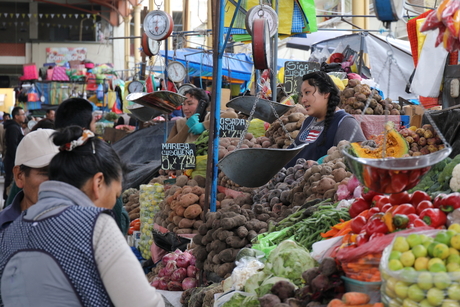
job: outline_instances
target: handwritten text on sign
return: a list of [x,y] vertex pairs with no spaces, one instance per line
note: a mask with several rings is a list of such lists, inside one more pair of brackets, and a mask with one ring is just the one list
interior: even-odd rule
[[246,125],[246,120],[242,119],[232,118],[221,118],[220,121],[220,131],[219,136],[221,137],[225,137],[238,138],[244,133]]
[[285,61],[284,79],[284,83],[285,91],[288,95],[293,94],[298,94],[300,91],[302,82],[302,78],[305,74],[320,70],[321,65],[315,62],[297,61]]
[[194,169],[196,166],[196,161],[195,157],[196,153],[196,145],[189,143],[162,143],[161,160],[161,168],[164,170],[171,170]]

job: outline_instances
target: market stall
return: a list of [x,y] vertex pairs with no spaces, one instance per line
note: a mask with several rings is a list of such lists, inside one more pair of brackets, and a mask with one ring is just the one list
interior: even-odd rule
[[[457,129],[447,128],[447,114],[438,114],[410,104],[400,82],[396,89],[387,71],[383,70],[381,82],[368,82],[365,74],[331,71],[329,76],[341,91],[339,107],[355,117],[364,131],[365,141],[356,142],[342,141],[328,150],[326,155],[317,160],[297,159],[292,166],[278,167],[279,161],[267,159],[268,153],[286,154],[307,117],[308,110],[299,103],[276,110],[282,103],[269,102],[270,92],[262,87],[255,97],[237,98],[248,103],[239,110],[235,100],[228,103],[242,113],[231,122],[218,121],[217,138],[212,129],[205,132],[194,142],[177,146],[162,146],[161,161],[157,175],[137,189],[135,185],[124,192],[125,207],[133,221],[130,240],[150,266],[146,270],[147,277],[154,287],[164,292],[165,299],[174,306],[331,306],[459,306],[458,288],[460,221],[458,166],[460,159],[452,146]],[[215,158],[219,163],[246,152],[244,166],[234,164],[238,176],[206,162]],[[209,183],[214,177],[209,165],[217,172],[217,189],[214,208],[209,209]],[[266,159],[265,168],[275,172],[267,180],[251,185],[262,173],[256,162]],[[262,68],[261,81],[271,74]],[[262,111],[264,107],[273,112],[273,117]],[[374,42],[380,49],[387,45]],[[385,84],[384,88],[376,88],[376,84]],[[251,178],[250,184],[240,180]],[[124,143],[126,149],[134,144]]]

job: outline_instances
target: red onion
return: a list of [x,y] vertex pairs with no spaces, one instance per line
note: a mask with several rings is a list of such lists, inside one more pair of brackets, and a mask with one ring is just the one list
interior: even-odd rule
[[159,283],[161,278],[157,276],[158,277],[156,277],[152,280],[151,285],[152,286],[156,288],[158,288]]
[[338,186],[336,194],[337,194],[338,200],[341,200],[349,198],[350,194],[350,192],[345,184],[340,184]]
[[158,285],[158,289],[163,290],[168,290],[168,288],[169,278],[165,277],[161,277],[163,278],[160,278]]
[[195,279],[198,270],[197,269],[194,265],[189,265],[191,266],[187,267],[187,276],[190,277],[194,277]]
[[171,280],[174,281],[182,282],[183,279],[187,277],[187,270],[184,268],[177,268],[171,275]]
[[158,277],[162,277],[166,276],[166,268],[163,268],[159,270]]
[[194,255],[190,252],[188,251],[186,251],[183,253],[189,256],[190,265],[195,265],[196,261],[196,259]]
[[347,185],[348,190],[352,193],[359,184],[359,182],[357,178],[353,175],[349,178]]
[[190,264],[190,258],[193,256],[189,253],[183,253],[177,257],[176,262],[178,267],[187,268]]
[[173,252],[171,253],[169,253],[165,255],[162,259],[163,264],[165,265],[170,261],[176,260],[176,259],[178,256],[179,255]]
[[176,262],[177,261],[169,261],[164,269],[165,270],[164,272],[165,276],[171,276],[172,273],[177,269]]
[[360,185],[358,185],[353,192],[353,197],[356,198],[360,198],[362,194],[363,187]]
[[185,290],[192,288],[193,288],[197,287],[197,283],[196,279],[191,277],[186,277],[182,282],[182,289]]
[[181,282],[175,281],[170,281],[167,286],[167,289],[170,291],[183,291]]
[[178,255],[182,254],[182,251],[179,249],[177,249],[173,252]]

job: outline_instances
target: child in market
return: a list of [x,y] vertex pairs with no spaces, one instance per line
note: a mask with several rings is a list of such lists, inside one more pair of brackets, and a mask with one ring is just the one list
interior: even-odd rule
[[301,128],[296,138],[290,147],[292,148],[300,145],[304,143],[308,143],[301,152],[288,163],[286,167],[294,166],[298,158],[303,158],[307,160],[317,160],[326,155],[329,148],[336,145],[342,140],[347,140],[351,142],[365,141],[365,137],[358,122],[354,117],[338,107],[340,100],[338,89],[330,77],[325,72],[319,71],[303,75],[300,96],[300,103],[305,107],[308,116],[303,123]]

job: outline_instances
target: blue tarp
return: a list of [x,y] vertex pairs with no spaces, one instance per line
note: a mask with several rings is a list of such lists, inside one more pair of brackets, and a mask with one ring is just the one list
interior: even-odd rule
[[[213,70],[213,54],[202,50],[185,48],[176,50],[176,57],[173,59],[174,51],[168,51],[168,60],[175,60],[180,62],[187,66],[188,64],[189,76],[212,76]],[[251,76],[253,66],[253,62],[250,56],[244,53],[236,54],[230,54],[226,53],[222,60],[222,74],[228,77],[245,81],[249,81]],[[160,52],[163,57],[165,56],[165,51],[161,50]]]
[[[184,48],[176,50],[176,57],[174,57],[174,51],[168,51],[168,61],[175,60],[180,62],[186,66],[188,65],[189,75],[190,77],[199,76],[205,77],[206,76],[212,76],[213,70],[213,54],[199,49]],[[252,55],[243,53],[234,54],[226,53],[222,60],[222,74],[227,77],[246,81],[250,80],[253,68],[253,64]],[[282,59],[278,58],[278,69],[280,69],[288,59]],[[160,53],[164,58],[165,54],[165,51],[160,49]]]

